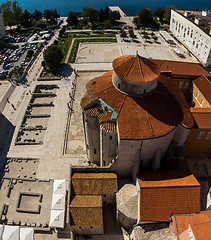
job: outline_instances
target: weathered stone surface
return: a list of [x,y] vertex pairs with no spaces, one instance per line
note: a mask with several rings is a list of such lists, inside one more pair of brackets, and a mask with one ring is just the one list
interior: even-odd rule
[[131,235],[130,233],[130,238],[133,240],[170,240],[174,240],[176,236],[175,235],[175,234],[169,232],[169,227],[167,223],[162,223],[160,224],[149,224],[138,226],[137,226],[133,229]]
[[118,191],[116,195],[117,207],[117,216],[118,220],[122,225],[124,227],[128,229],[129,228],[130,228],[135,224],[136,224],[138,216],[138,198],[136,186],[132,184],[126,184]]

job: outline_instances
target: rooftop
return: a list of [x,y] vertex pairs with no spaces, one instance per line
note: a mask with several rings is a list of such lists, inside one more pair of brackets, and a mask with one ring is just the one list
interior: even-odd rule
[[209,103],[211,106],[211,81],[204,75],[203,75],[199,77],[193,81],[193,82],[198,89],[203,95]]
[[159,75],[158,85],[156,89],[152,94],[141,97],[132,97],[121,93],[112,85],[112,77],[113,71],[110,71],[103,75],[90,81],[87,85],[87,92],[81,101],[81,106],[87,111],[91,111],[89,106],[95,102],[100,98],[116,112],[117,116],[120,138],[123,139],[148,139],[163,136],[174,130],[179,123],[182,123],[190,129],[193,125],[193,120],[187,105],[179,90],[173,80],[163,75]]
[[189,172],[183,171],[162,171],[158,172],[143,172],[138,175],[137,180],[139,184],[140,188],[154,188],[171,187],[169,188],[176,187],[181,187],[196,186],[200,186],[200,185],[194,176],[194,175]]
[[190,110],[193,116],[194,120],[196,124],[194,127],[204,129],[210,129],[211,127],[211,108],[191,108]]
[[[182,233],[188,229],[189,225],[190,225],[193,231],[196,240],[202,240],[209,239],[210,234],[211,234],[211,210],[206,210],[208,211],[203,211],[199,213],[195,214],[179,215],[174,214],[171,218],[172,220],[176,231],[175,232],[177,235],[178,236]],[[209,235],[205,235],[208,234],[209,234]]]
[[74,173],[72,177],[72,189],[75,195],[100,195],[113,192],[117,192],[118,190],[117,182],[117,178],[116,174],[110,173]]
[[200,185],[197,181],[193,175],[188,172],[182,171],[162,171],[160,172],[144,172],[139,175],[137,179],[140,189],[140,222],[150,221],[157,222],[168,222],[171,215],[177,213],[179,214],[200,212]]
[[[191,22],[198,27],[208,35],[210,36],[210,28],[211,16],[210,12],[204,11],[207,15],[208,16],[203,16],[201,11],[197,11],[181,10],[174,10],[177,12],[185,18],[186,18]],[[199,25],[198,26],[195,22],[195,18],[197,18],[201,20],[201,24]],[[185,14],[185,12],[189,12],[189,16],[187,17],[183,14]]]
[[132,55],[121,56],[121,57],[116,58],[113,62],[113,68],[116,74],[123,79],[134,82],[148,82],[153,80],[157,78],[159,73],[158,67],[154,62],[149,59],[142,57],[137,54],[136,56]]

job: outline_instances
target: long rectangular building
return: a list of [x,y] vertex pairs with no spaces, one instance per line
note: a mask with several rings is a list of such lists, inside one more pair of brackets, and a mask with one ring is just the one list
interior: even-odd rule
[[201,12],[197,11],[177,10],[171,10],[171,14],[170,29],[173,34],[191,53],[206,67],[211,66],[211,12],[207,11],[203,11]]

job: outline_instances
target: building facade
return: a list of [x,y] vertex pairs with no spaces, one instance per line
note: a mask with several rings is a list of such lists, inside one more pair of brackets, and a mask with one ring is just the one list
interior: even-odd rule
[[210,26],[211,18],[211,13],[206,11],[199,12],[197,11],[174,10],[171,10],[170,30],[173,34],[191,53],[205,66],[211,66],[211,30]]

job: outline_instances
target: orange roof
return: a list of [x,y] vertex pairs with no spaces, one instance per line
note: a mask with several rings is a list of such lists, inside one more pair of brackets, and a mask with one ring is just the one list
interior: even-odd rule
[[195,84],[195,85],[203,95],[205,98],[209,103],[211,106],[211,84],[210,80],[205,76],[203,75],[199,77],[192,82]]
[[152,61],[149,59],[142,57],[138,55],[134,56],[135,55],[125,55],[127,56],[123,56],[116,58],[113,62],[113,68],[116,74],[123,79],[134,82],[148,82],[153,80],[157,78],[159,74],[158,66]]
[[192,213],[200,211],[200,185],[197,181],[192,174],[182,171],[164,171],[162,172],[144,172],[139,175],[137,179],[140,189],[140,222],[147,221],[163,221],[168,222],[171,215],[175,213]]
[[191,108],[190,110],[195,121],[196,125],[195,127],[203,129],[210,129],[211,127],[211,108]]
[[211,77],[211,73],[208,72],[201,64],[188,62],[175,61],[165,60],[152,59],[150,60],[157,64],[161,72],[164,71],[171,71],[172,75],[182,75],[195,77],[200,76],[203,74],[208,77]]
[[[175,234],[178,236],[182,233],[188,229],[189,225],[190,225],[193,231],[196,240],[206,240],[210,238],[211,234],[211,210],[207,210],[196,214],[180,215],[176,215],[176,214],[171,217],[172,220],[175,228]],[[209,234],[207,238],[206,234]]]
[[192,128],[193,124],[193,120],[189,110],[189,108],[174,81],[166,76],[162,75],[159,76],[158,85],[155,91],[151,94],[140,97],[134,97],[128,96],[118,91],[112,84],[112,77],[113,71],[110,71],[103,75],[90,81],[87,85],[87,92],[81,101],[81,106],[84,108],[89,108],[90,104],[100,98],[114,110],[117,114],[118,127],[120,136],[120,139],[146,139],[164,136],[174,130],[178,124],[182,123],[189,128]]
[[210,239],[211,235],[211,222],[207,223],[201,224],[197,224],[192,226],[192,230],[194,234],[195,240],[206,240]]
[[178,187],[186,186],[184,187],[191,186],[200,186],[200,185],[194,176],[194,175],[189,172],[185,171],[175,171],[170,171],[150,172],[142,172],[137,178],[140,188],[153,188],[172,187]]

